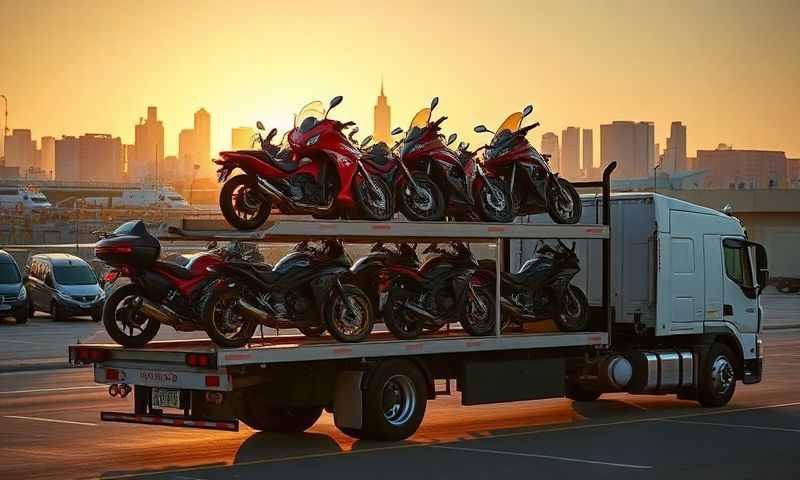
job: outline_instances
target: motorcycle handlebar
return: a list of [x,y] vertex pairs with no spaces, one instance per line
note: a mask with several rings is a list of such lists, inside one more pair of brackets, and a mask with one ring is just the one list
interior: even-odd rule
[[439,127],[440,124],[448,118],[449,117],[443,116],[441,117],[432,124],[436,127]]
[[528,133],[531,130],[536,128],[541,125],[540,124],[539,122],[536,122],[532,124],[519,130],[519,133],[524,135]]

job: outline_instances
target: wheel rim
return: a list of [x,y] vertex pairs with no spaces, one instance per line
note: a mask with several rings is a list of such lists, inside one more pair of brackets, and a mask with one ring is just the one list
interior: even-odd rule
[[415,213],[424,215],[434,208],[434,197],[430,186],[419,182],[417,182],[418,188],[416,189],[409,185],[404,190],[406,197],[411,199],[410,207]]
[[487,326],[490,318],[490,300],[488,295],[480,288],[471,288],[472,292],[470,296],[470,300],[467,304],[467,318],[471,325],[480,330]]
[[556,189],[556,210],[559,216],[564,219],[569,219],[573,216],[574,206],[572,196],[566,191],[560,187]]
[[406,299],[402,298],[398,298],[393,301],[390,306],[392,313],[393,325],[400,331],[407,334],[414,332],[416,329],[418,320],[412,314],[405,309]]
[[484,197],[486,206],[490,209],[496,212],[504,212],[507,207],[507,203],[506,197],[498,188],[493,185],[489,185],[489,188],[485,189],[485,193]]
[[235,189],[232,195],[232,202],[233,210],[240,219],[244,221],[252,221],[259,213],[264,204],[264,199],[259,193],[254,191],[250,185],[242,185]]
[[360,183],[359,188],[365,201],[375,216],[380,217],[384,216],[387,213],[388,207],[387,195],[383,188],[375,181],[376,188],[372,188],[369,181],[364,179]]
[[390,424],[394,426],[401,426],[408,422],[413,415],[416,407],[416,394],[413,382],[410,378],[404,375],[397,374],[389,378],[384,385],[382,391],[382,404],[385,420]]
[[237,338],[244,328],[245,323],[243,317],[235,312],[236,299],[232,297],[221,298],[214,306],[212,318],[212,325],[216,332],[223,337],[229,340],[233,340]]
[[[128,336],[133,338],[142,335],[150,323],[150,318],[146,316],[139,311],[127,305],[134,300],[135,296],[129,296],[122,300],[115,311],[115,323],[119,331]],[[138,330],[140,333],[134,333],[134,330]],[[55,307],[52,308],[55,312]]]
[[713,361],[711,371],[711,380],[713,391],[719,396],[724,396],[731,388],[734,382],[734,372],[733,367],[726,356],[720,355]]
[[339,333],[346,337],[357,337],[361,335],[367,327],[368,322],[367,320],[368,310],[362,298],[349,296],[344,300],[348,302],[350,308],[343,302],[341,297],[338,295],[334,307],[333,323],[336,329]]

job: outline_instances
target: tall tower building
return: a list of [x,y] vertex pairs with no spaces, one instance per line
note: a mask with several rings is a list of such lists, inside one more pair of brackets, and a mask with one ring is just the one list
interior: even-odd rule
[[253,148],[252,139],[255,132],[253,128],[249,127],[239,127],[237,128],[233,128],[231,132],[231,150],[248,150]]
[[[122,155],[122,143],[120,137],[113,137],[108,134],[98,134],[86,133],[79,138],[79,179],[85,181],[89,180],[106,181],[110,182],[119,181],[122,176],[124,167]],[[159,169],[164,169],[162,164]]]
[[384,94],[384,90],[383,81],[381,81],[381,87],[380,94],[377,99],[377,103],[374,107],[374,130],[373,137],[375,142],[383,142],[389,145],[391,145],[391,109],[387,102],[387,98]]
[[663,159],[662,169],[670,173],[688,170],[687,159],[686,132],[686,126],[679,122],[672,122],[670,130],[670,136],[666,140],[666,148]]
[[55,138],[50,136],[41,137],[41,168],[48,174],[48,178],[52,178],[55,170]]
[[560,156],[559,138],[558,135],[552,132],[547,132],[542,135],[541,142],[541,153],[544,154],[550,155],[550,166],[553,171],[560,172],[561,165]]
[[164,128],[162,122],[157,119],[157,107],[149,106],[147,112],[147,120],[141,119],[135,127],[135,159],[132,165],[128,164],[128,172],[130,180],[143,180],[156,181],[158,165],[163,162],[164,154]]
[[584,175],[588,178],[594,179],[597,173],[594,167],[593,154],[593,131],[590,129],[582,129],[582,168]]
[[615,121],[610,124],[601,125],[601,168],[604,168],[613,161],[617,161],[618,167],[615,173],[618,178],[644,178],[652,175],[652,170],[655,164],[656,156],[654,133],[654,124],[650,122]]
[[80,142],[78,138],[73,136],[63,136],[61,139],[55,140],[55,156],[54,179],[60,181],[76,181],[80,180]]
[[212,164],[210,163],[211,123],[210,114],[202,108],[194,114],[194,137],[196,152],[196,163],[200,165],[199,176],[204,177],[210,176],[213,172]]
[[11,135],[5,137],[5,166],[10,167],[19,167],[19,172],[21,177],[26,176],[28,169],[34,165],[34,161],[36,146],[35,142],[31,136],[31,130],[27,129],[13,129]]
[[569,179],[578,177],[580,173],[580,128],[574,127],[569,127],[562,131],[561,148],[561,162],[560,171],[561,177]]
[[198,164],[196,157],[195,138],[195,131],[192,129],[183,129],[179,135],[179,140],[178,169],[179,175],[185,178],[189,178],[193,173],[195,164]]

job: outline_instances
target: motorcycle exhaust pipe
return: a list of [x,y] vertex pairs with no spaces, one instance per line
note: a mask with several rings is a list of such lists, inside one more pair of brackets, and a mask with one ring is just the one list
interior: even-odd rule
[[292,322],[284,320],[277,320],[272,315],[265,311],[250,303],[244,299],[240,299],[237,304],[239,314],[254,321],[259,324],[263,324],[272,328],[294,328],[295,326]]
[[259,177],[256,177],[257,179],[256,183],[260,191],[278,202],[286,202],[292,209],[307,210],[313,211],[315,213],[328,213],[332,208],[334,203],[335,197],[333,197],[330,203],[325,206],[321,206],[299,203],[288,197],[276,187],[267,181]]
[[161,323],[166,324],[171,326],[175,326],[182,323],[179,315],[168,307],[156,303],[144,297],[138,296],[133,299],[131,303],[132,307],[137,309],[144,315]]

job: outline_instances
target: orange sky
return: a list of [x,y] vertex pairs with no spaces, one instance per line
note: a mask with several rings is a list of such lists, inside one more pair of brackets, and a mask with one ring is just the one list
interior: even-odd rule
[[440,112],[451,117],[443,126],[446,134],[454,130],[474,143],[484,138],[470,132],[473,125],[484,122],[492,129],[511,111],[532,102],[543,128],[530,138],[538,145],[541,133],[571,125],[595,129],[595,151],[599,152],[599,124],[615,120],[648,120],[656,122],[656,138],[663,148],[671,120],[687,123],[689,152],[727,142],[738,148],[779,149],[800,158],[800,9],[796,0],[658,2],[592,0],[572,1],[414,2],[349,2],[158,1],[132,2],[0,0],[0,91],[10,99],[10,128],[32,128],[34,136],[109,132],[132,143],[134,122],[155,104],[166,127],[166,153],[177,153],[178,130],[191,127],[193,112],[203,106],[212,114],[213,150],[229,147],[231,126],[251,125],[259,118],[269,125],[287,126],[292,114],[309,100],[342,94],[346,99],[332,117],[360,122],[363,131],[372,129],[372,110],[382,73],[393,112],[392,124],[406,126],[414,112],[436,95],[441,96]]

